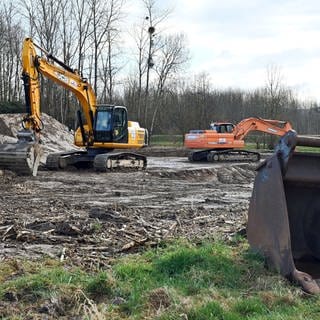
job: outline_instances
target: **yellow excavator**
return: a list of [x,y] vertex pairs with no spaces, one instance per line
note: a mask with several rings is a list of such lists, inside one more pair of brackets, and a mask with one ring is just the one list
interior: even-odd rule
[[[147,130],[140,127],[137,122],[128,121],[127,110],[124,106],[106,105],[97,104],[95,93],[86,79],[73,69],[33,42],[31,38],[26,38],[23,43],[22,54],[22,77],[25,91],[26,109],[26,114],[23,118],[22,123],[23,129],[17,133],[18,143],[0,144],[0,169],[9,169],[21,175],[36,175],[40,161],[41,152],[40,141],[40,135],[43,125],[41,120],[40,99],[40,85],[39,78],[40,74],[74,93],[82,108],[78,113],[78,127],[75,132],[74,141],[75,146],[84,148],[78,150],[49,154],[46,161],[46,168],[53,170],[62,169],[71,166],[79,168],[88,168],[92,167],[97,171],[105,171],[119,167],[125,167],[141,169],[146,168],[147,160],[145,156],[133,152],[121,151],[116,153],[115,149],[137,149],[147,145]],[[41,51],[41,56],[37,55],[37,49]]]

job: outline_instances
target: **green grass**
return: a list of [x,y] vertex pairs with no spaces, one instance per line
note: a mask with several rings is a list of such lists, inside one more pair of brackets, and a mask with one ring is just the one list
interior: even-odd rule
[[151,140],[150,142],[151,146],[165,146],[178,147],[182,147],[183,145],[183,135],[152,135]]
[[318,153],[320,152],[320,148],[314,147],[298,146],[296,148],[297,151],[303,152]]
[[[320,319],[320,297],[307,297],[297,288],[278,275],[265,270],[263,259],[249,250],[245,240],[239,239],[227,244],[217,241],[195,244],[184,240],[162,244],[157,248],[138,254],[116,259],[110,270],[87,271],[51,260],[46,260],[41,262],[11,261],[1,264],[0,279],[0,301],[7,301],[6,312],[2,312],[3,318],[14,319],[24,319],[19,315],[26,310],[35,319],[40,306],[52,300],[52,296],[61,303],[68,317],[80,314],[89,319],[144,319],[173,320],[179,319],[198,320],[218,319],[223,320],[254,319]],[[15,310],[8,298],[9,292],[17,297],[18,303]]]
[[22,274],[16,276],[9,280],[3,282],[0,286],[0,298],[4,298],[6,292],[15,292],[23,298],[32,298],[39,297],[45,298],[49,296],[54,292],[74,290],[80,288],[85,291],[88,295],[97,296],[107,295],[111,292],[112,282],[109,278],[108,274],[102,271],[95,274],[91,275],[77,268],[70,269],[60,265],[48,265],[44,264],[41,266],[37,266],[34,270],[26,271]]

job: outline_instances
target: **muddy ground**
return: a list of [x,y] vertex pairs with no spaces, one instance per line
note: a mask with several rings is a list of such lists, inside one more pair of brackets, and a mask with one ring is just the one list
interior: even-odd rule
[[148,166],[146,171],[97,173],[90,170],[76,171],[62,171],[56,172],[40,170],[37,177],[20,177],[8,171],[3,172],[0,176],[1,195],[0,200],[0,256],[2,260],[12,257],[38,258],[48,256],[62,260],[68,260],[74,264],[103,266],[108,264],[114,257],[157,245],[161,240],[182,237],[197,239],[220,237],[228,238],[245,228],[247,211],[252,188],[256,164],[201,164],[189,163],[186,157],[154,157],[155,153],[148,157]]

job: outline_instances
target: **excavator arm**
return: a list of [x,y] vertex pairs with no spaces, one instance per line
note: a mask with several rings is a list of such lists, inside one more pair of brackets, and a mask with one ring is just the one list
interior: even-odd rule
[[[94,139],[93,128],[93,117],[96,107],[96,97],[91,86],[85,79],[81,77],[77,71],[72,69],[59,60],[42,48],[34,43],[31,38],[26,38],[23,43],[22,56],[22,64],[23,70],[22,77],[24,82],[26,102],[27,114],[23,119],[24,127],[38,133],[41,129],[40,106],[40,94],[39,73],[74,93],[81,105],[86,121],[88,131],[87,134],[87,142],[89,145],[93,144]],[[36,48],[40,50],[44,55],[39,57],[36,53]],[[59,65],[55,65],[53,62],[57,63]]]
[[273,120],[258,118],[247,118],[238,123],[235,127],[233,131],[235,140],[243,140],[246,135],[252,131],[258,131],[267,133],[273,135],[282,136],[290,130],[292,130],[292,125],[288,122],[277,120]]
[[22,61],[23,67],[22,78],[25,92],[26,112],[27,113],[23,119],[23,125],[25,129],[28,129],[34,132],[40,132],[42,128],[40,114],[40,101],[39,78],[38,72],[35,67],[34,62],[34,58],[36,55],[35,50],[31,43],[25,41],[23,46]]
[[[22,130],[18,131],[17,136],[17,143],[0,144],[0,169],[8,169],[15,172],[20,175],[36,175],[42,154],[42,150],[40,144],[40,133],[43,127],[41,119],[40,100],[40,84],[39,75],[41,74],[71,91],[75,94],[79,101],[86,119],[86,133],[83,129],[82,141],[88,145],[94,144],[93,121],[96,105],[96,100],[95,95],[90,84],[75,71],[34,43],[31,38],[25,38],[22,49],[22,77],[25,91],[26,113],[22,121]],[[35,49],[39,49],[44,55],[39,57]]]

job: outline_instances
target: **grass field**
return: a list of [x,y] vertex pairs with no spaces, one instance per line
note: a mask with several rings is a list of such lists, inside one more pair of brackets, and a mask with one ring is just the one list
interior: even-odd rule
[[183,136],[181,135],[153,135],[151,138],[150,144],[153,146],[165,146],[182,147],[183,145]]
[[195,244],[184,240],[161,244],[157,247],[141,253],[114,260],[110,269],[86,270],[50,259],[36,262],[12,260],[1,264],[0,285],[1,310],[2,319],[27,319],[37,319],[40,310],[53,308],[55,313],[69,317],[79,314],[86,319],[144,319],[175,320],[179,319],[198,320],[283,319],[320,319],[320,298],[304,295],[300,290],[278,275],[265,270],[262,258],[249,251],[246,239],[237,239],[228,243],[217,241],[199,243]]

